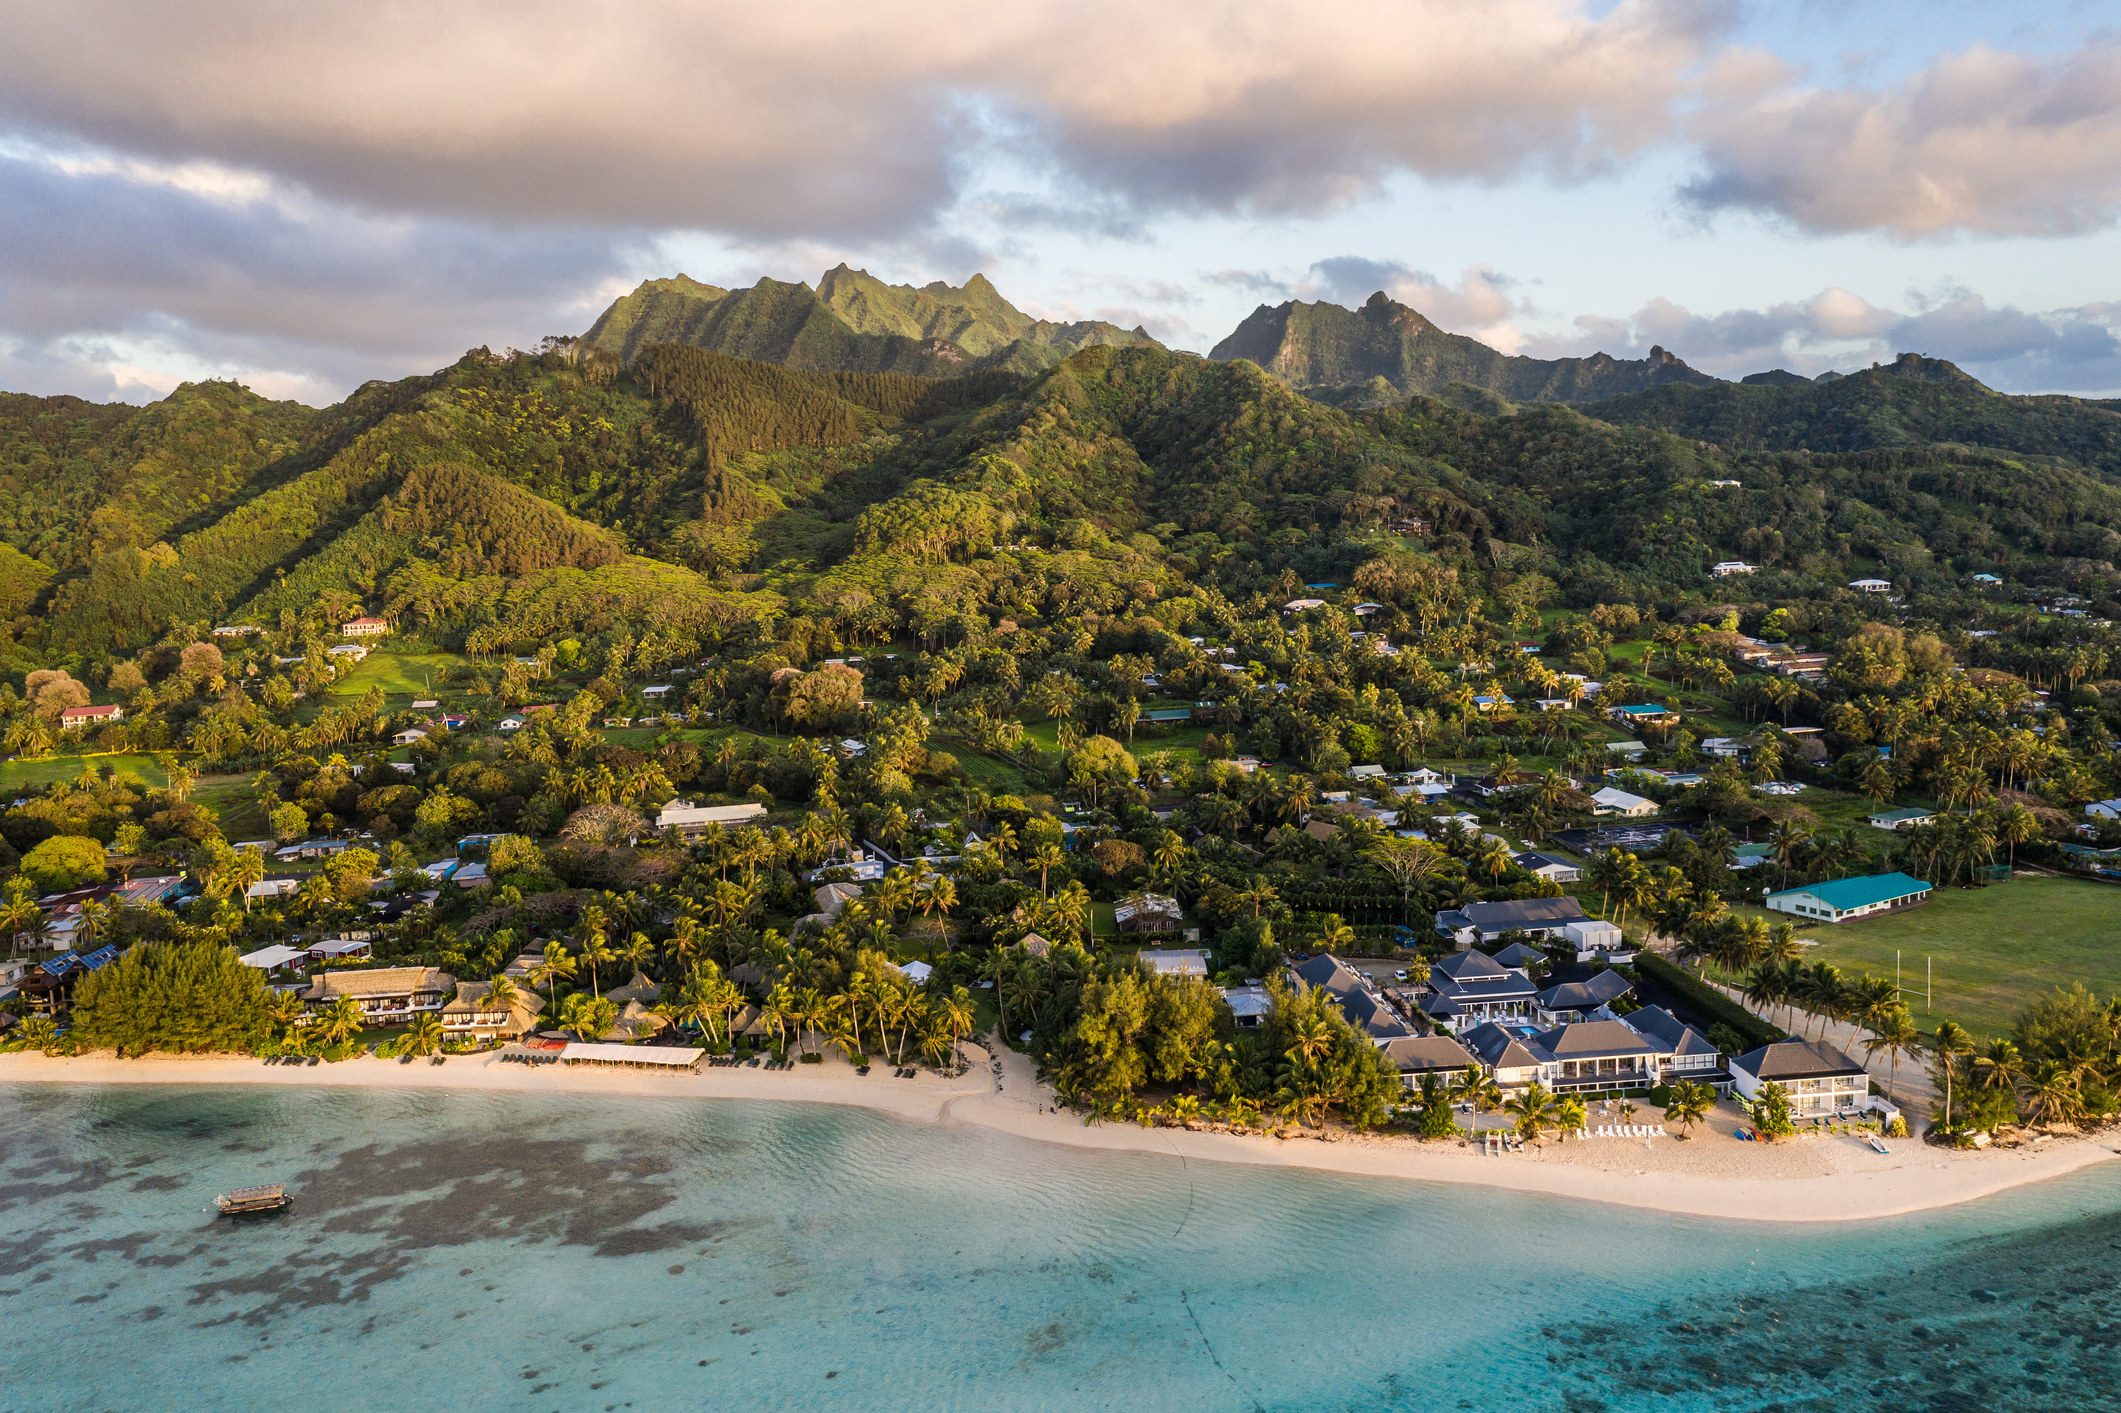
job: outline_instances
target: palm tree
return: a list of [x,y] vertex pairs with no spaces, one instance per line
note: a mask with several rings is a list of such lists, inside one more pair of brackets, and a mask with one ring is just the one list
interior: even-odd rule
[[283,1042],[291,1039],[306,1011],[304,1004],[297,993],[290,991],[277,991],[268,999],[266,1010],[269,1023],[280,1032]]
[[1049,843],[1039,847],[1030,857],[1029,862],[1039,867],[1041,894],[1046,897],[1048,893],[1048,873],[1051,868],[1061,865],[1065,860],[1065,856],[1059,846]]
[[1980,1078],[1980,1088],[2015,1092],[2023,1074],[2023,1058],[2017,1047],[2009,1040],[1993,1040],[1974,1061],[1975,1071]]
[[2036,1122],[2050,1124],[2064,1122],[2076,1116],[2082,1109],[2077,1085],[2065,1064],[2055,1060],[2041,1060],[2025,1079],[2025,1095],[2028,1118]]
[[1937,1026],[1930,1048],[1943,1072],[1945,1095],[1943,1126],[1947,1133],[1953,1130],[1952,1090],[1958,1056],[1972,1054],[1974,1048],[1972,1035],[1954,1021],[1945,1020]]
[[250,910],[252,903],[250,889],[265,877],[266,866],[262,850],[247,848],[237,850],[224,868],[231,888],[243,892],[246,913]]
[[352,997],[343,995],[335,998],[328,1007],[318,1013],[316,1024],[318,1033],[328,1044],[336,1045],[344,1042],[361,1031],[365,1022],[365,1015],[359,1002]]
[[1553,1095],[1536,1080],[1517,1096],[1504,1102],[1504,1111],[1516,1117],[1515,1130],[1521,1138],[1536,1141],[1545,1129],[1555,1125],[1556,1107]]
[[1870,1020],[1871,1038],[1865,1041],[1866,1055],[1874,1055],[1881,1048],[1888,1053],[1890,1061],[1888,1092],[1897,1086],[1897,1066],[1902,1055],[1919,1048],[1920,1034],[1914,1019],[1905,1007],[1897,1005],[1890,1010]]
[[600,1040],[612,1030],[618,1020],[618,1009],[612,1001],[599,995],[584,998],[577,992],[568,997],[562,1008],[562,1026],[583,1040],[592,1042]]
[[1716,1102],[1715,1092],[1709,1085],[1696,1081],[1682,1080],[1672,1086],[1665,1111],[1666,1120],[1680,1125],[1682,1129],[1681,1138],[1690,1138],[1689,1128],[1705,1120]]
[[419,1016],[409,1029],[403,1041],[403,1052],[416,1056],[427,1056],[436,1053],[440,1049],[445,1037],[443,1022],[437,1014],[430,1012]]

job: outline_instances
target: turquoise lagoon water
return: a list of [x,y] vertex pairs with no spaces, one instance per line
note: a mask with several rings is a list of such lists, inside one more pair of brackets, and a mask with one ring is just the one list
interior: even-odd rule
[[[1502,1193],[1059,1149],[980,1132],[945,1132],[824,1106],[311,1090],[0,1086],[0,1409],[983,1409],[1976,1410],[2121,1409],[2121,1172],[2095,1171],[1944,1213],[1848,1227],[1794,1228],[1685,1219]],[[300,1195],[294,1210],[275,1218],[222,1222],[205,1210],[217,1190],[285,1178]]]

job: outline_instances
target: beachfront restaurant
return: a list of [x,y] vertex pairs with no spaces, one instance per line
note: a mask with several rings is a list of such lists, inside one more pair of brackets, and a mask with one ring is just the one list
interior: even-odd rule
[[706,1052],[701,1048],[571,1041],[560,1052],[558,1058],[561,1064],[599,1066],[673,1073],[681,1071],[695,1071]]

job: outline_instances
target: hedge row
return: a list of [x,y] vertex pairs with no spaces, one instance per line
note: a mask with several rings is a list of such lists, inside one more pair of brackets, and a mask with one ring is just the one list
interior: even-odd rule
[[1676,997],[1710,1024],[1725,1024],[1742,1037],[1751,1048],[1788,1038],[1787,1032],[1755,1016],[1729,997],[1659,955],[1645,952],[1639,955],[1634,965],[1639,972]]

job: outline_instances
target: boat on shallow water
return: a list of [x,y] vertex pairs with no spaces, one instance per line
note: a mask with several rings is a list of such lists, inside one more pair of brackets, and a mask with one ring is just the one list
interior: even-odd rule
[[214,1198],[217,1212],[225,1216],[237,1216],[278,1211],[290,1205],[292,1201],[283,1184],[272,1184],[237,1189]]

